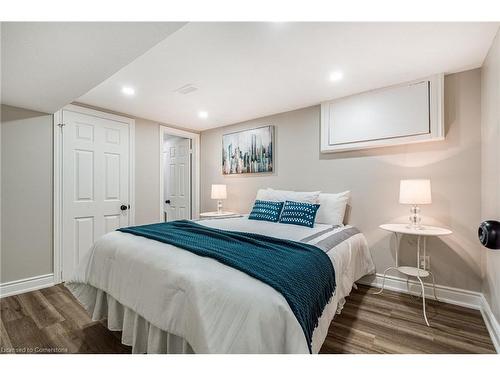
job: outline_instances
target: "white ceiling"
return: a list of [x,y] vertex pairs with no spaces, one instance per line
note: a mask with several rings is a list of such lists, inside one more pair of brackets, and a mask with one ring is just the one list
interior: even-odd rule
[[[198,130],[221,126],[316,104],[322,101],[435,74],[455,72],[480,67],[498,28],[499,23],[189,23],[178,31],[76,101],[86,103],[170,124]],[[185,95],[173,91],[188,83],[199,89]],[[132,97],[126,97],[119,91],[124,84],[134,87],[137,93]],[[330,71],[342,70],[344,78],[337,82],[329,82]],[[198,117],[198,111],[208,111],[208,119]]]
[[[322,101],[435,74],[455,72],[480,67],[500,24],[493,23],[227,23],[66,23],[2,23],[2,103],[48,112],[53,112],[69,102],[75,101],[187,128],[202,130],[317,104]],[[328,80],[332,71],[342,71],[343,79],[335,83]],[[185,95],[175,91],[187,84],[198,89]],[[126,96],[121,93],[123,85],[135,88],[135,96]],[[208,113],[207,120],[197,117],[200,110]]]
[[133,23],[115,22],[93,23],[39,23],[35,22],[9,23],[2,22],[1,28],[1,103],[49,113],[53,113],[94,87],[174,32],[186,23]]

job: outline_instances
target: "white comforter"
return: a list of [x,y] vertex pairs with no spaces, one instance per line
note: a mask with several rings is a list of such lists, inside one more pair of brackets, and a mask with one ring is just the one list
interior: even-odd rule
[[[89,285],[104,291],[160,329],[183,338],[188,342],[196,353],[309,353],[303,331],[284,297],[270,286],[244,273],[206,257],[201,257],[168,244],[121,232],[111,232],[99,239],[82,260],[73,279],[65,284],[87,309],[92,303]],[[315,354],[319,351],[326,337],[330,323],[336,311],[341,308],[355,281],[375,269],[363,234],[356,234],[327,252],[335,267],[337,288],[333,297],[325,309],[313,334],[312,350]],[[216,228],[257,233],[297,241],[325,230],[328,225],[315,225],[314,229],[293,225],[249,220],[244,217],[239,218],[199,221],[200,224]],[[315,244],[332,233],[329,232],[308,243]]]

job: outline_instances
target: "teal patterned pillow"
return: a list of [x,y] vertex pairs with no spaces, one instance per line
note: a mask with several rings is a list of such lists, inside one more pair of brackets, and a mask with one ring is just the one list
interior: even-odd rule
[[266,201],[260,200],[256,200],[253,207],[252,211],[249,216],[249,219],[254,220],[258,220],[275,222],[279,221],[281,211],[283,206],[283,202]]
[[286,201],[283,208],[279,222],[287,224],[292,224],[310,227],[313,228],[316,214],[320,206],[319,204],[314,204],[302,202]]

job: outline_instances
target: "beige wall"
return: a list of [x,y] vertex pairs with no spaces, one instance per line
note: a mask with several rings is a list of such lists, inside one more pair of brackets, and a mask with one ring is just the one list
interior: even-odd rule
[[[431,266],[436,272],[436,281],[440,284],[476,291],[481,289],[480,247],[475,233],[480,220],[480,165],[481,161],[480,136],[480,69],[447,76],[445,80],[445,106],[446,140],[440,142],[358,151],[329,154],[319,154],[319,133],[320,107],[316,106],[245,122],[231,126],[206,131],[201,133],[201,205],[202,211],[215,209],[215,203],[210,198],[210,185],[215,182],[228,184],[228,198],[224,207],[241,212],[249,212],[258,188],[268,187],[298,190],[321,190],[325,192],[339,192],[347,189],[352,191],[352,206],[351,223],[361,229],[367,236],[378,273],[394,263],[394,255],[389,249],[389,235],[377,228],[379,224],[407,220],[409,207],[398,205],[399,180],[403,178],[431,178],[433,191],[433,204],[421,208],[426,222],[450,227],[454,231],[454,235],[444,240],[432,239],[428,243],[431,250]],[[271,175],[235,176],[222,177],[221,172],[221,138],[224,133],[264,125],[274,125],[276,133],[276,172]],[[407,263],[414,263],[414,245],[411,238],[405,238],[402,244],[402,260]]]
[[[482,220],[500,220],[500,137],[500,31],[495,39],[484,63],[481,76],[482,88],[482,184],[481,215]],[[497,320],[500,321],[500,251],[491,250],[482,248],[484,275],[483,292]]]
[[52,240],[52,164],[52,115],[1,105],[1,208],[1,261],[0,283],[53,273]]
[[135,176],[135,224],[137,225],[158,222],[159,218],[159,208],[160,203],[159,198],[160,190],[159,159],[160,155],[159,124],[150,120],[140,119],[136,119],[135,150],[136,155]]

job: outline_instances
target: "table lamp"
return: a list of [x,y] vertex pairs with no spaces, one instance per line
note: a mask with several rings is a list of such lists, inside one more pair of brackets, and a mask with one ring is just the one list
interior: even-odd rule
[[431,184],[429,179],[415,179],[413,180],[400,180],[400,189],[399,202],[402,204],[407,204],[411,205],[409,220],[410,220],[409,228],[416,229],[423,229],[419,222],[421,221],[419,205],[432,203],[431,194]]
[[222,200],[227,198],[227,194],[226,185],[224,184],[212,184],[211,189],[211,199],[217,200],[217,213],[220,214],[222,213]]

